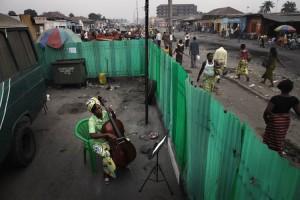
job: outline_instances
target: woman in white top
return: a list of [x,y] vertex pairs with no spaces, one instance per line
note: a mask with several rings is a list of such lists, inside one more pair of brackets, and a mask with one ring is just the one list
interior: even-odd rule
[[215,78],[216,72],[216,64],[214,60],[213,59],[213,53],[208,53],[207,56],[207,60],[203,62],[202,66],[200,70],[197,78],[197,82],[199,82],[200,78],[201,75],[204,74],[203,79],[202,87],[205,91],[212,92],[213,92],[216,80]]

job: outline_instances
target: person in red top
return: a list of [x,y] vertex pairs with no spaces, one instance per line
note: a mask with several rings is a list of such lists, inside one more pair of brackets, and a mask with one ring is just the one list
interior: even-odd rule
[[266,125],[265,133],[263,137],[263,142],[268,145],[269,148],[276,151],[280,154],[284,154],[284,147],[285,137],[287,133],[289,127],[290,121],[290,117],[289,113],[292,107],[298,116],[300,116],[300,104],[298,98],[294,96],[289,95],[293,88],[293,82],[290,80],[284,80],[279,83],[277,87],[281,90],[281,95],[273,96],[268,104],[267,108],[265,109],[263,117]]
[[240,49],[240,60],[237,67],[236,71],[237,79],[240,79],[241,74],[242,75],[246,77],[247,81],[251,80],[250,79],[248,75],[248,63],[250,60],[250,56],[245,44],[241,44]]

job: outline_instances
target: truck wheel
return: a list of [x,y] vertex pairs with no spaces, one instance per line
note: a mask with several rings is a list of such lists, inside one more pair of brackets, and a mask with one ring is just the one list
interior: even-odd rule
[[12,163],[15,167],[24,167],[28,166],[34,158],[36,150],[36,145],[33,131],[32,130],[29,126],[29,124],[26,124],[22,123],[16,130],[14,136],[14,140],[13,142],[11,159]]

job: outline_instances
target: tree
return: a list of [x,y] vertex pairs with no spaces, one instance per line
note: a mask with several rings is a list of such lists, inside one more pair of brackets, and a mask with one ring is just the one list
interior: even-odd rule
[[32,9],[26,9],[25,11],[24,9],[24,14],[29,15],[32,17],[36,17],[38,15],[36,11]]
[[16,16],[18,15],[14,12],[16,11],[9,11],[8,14],[10,16]]
[[282,13],[293,13],[297,11],[296,7],[296,3],[291,1],[286,1],[288,2],[284,3],[282,7],[283,7],[281,10]]
[[260,10],[259,13],[270,13],[271,12],[271,8],[274,8],[274,3],[273,2],[269,0],[269,1],[262,2],[264,3],[260,6]]
[[95,21],[103,19],[105,19],[105,16],[101,15],[102,14],[90,13],[88,16],[88,18]]
[[74,17],[74,15],[75,14],[71,13],[70,12],[69,17]]

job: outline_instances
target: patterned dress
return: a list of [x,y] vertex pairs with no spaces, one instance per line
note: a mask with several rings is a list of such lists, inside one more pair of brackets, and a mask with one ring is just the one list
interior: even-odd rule
[[[103,168],[105,173],[111,177],[115,178],[116,177],[115,172],[116,168],[115,164],[110,155],[110,147],[107,141],[103,139],[92,139],[91,142],[92,147],[95,153],[101,156]],[[105,110],[102,113],[102,119],[97,118],[95,115],[91,116],[88,123],[89,127],[89,133],[96,133],[100,131],[101,131],[103,125],[109,120],[108,114]]]
[[202,86],[205,91],[209,92],[213,92],[215,85],[216,80],[215,75],[215,65],[214,61],[211,63],[210,64],[207,60],[206,62],[202,64],[204,65],[205,63],[204,72],[203,84]]
[[273,80],[273,73],[276,67],[276,63],[277,59],[274,57],[269,56],[266,66],[266,70],[262,77],[262,78],[267,79],[271,81]]
[[264,136],[263,137],[263,142],[268,145],[269,148],[276,151],[281,154],[283,152],[284,148],[285,138],[289,128],[290,122],[290,117],[289,113],[290,109],[298,105],[299,101],[296,97],[292,96],[285,97],[285,96],[278,95],[273,97],[272,97],[270,101],[274,106],[274,107],[271,114],[266,118],[268,118],[266,122],[267,123]]
[[248,77],[248,66],[249,54],[247,49],[243,49],[245,50],[241,50],[240,55],[240,60],[237,67],[236,72],[236,73],[238,76],[243,75],[247,75]]

